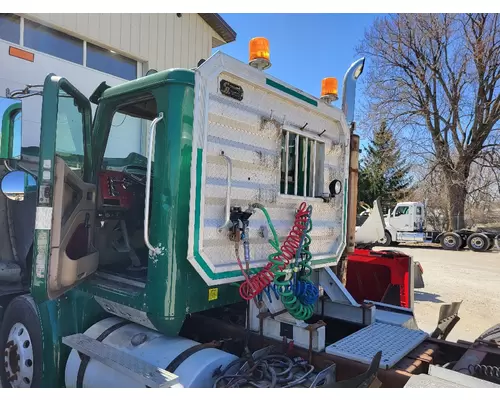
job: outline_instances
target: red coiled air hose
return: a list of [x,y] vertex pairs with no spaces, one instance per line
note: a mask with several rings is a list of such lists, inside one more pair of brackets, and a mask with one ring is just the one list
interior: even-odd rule
[[308,216],[307,204],[304,201],[300,206],[295,216],[294,224],[280,249],[279,244],[279,239],[273,225],[265,208],[261,206],[257,207],[263,211],[267,219],[273,234],[273,240],[268,241],[277,251],[270,255],[268,264],[260,271],[256,274],[249,277],[245,276],[245,280],[241,285],[239,289],[240,296],[245,300],[251,300],[261,293],[267,286],[273,282],[274,278],[274,272],[278,269],[282,271],[287,268],[290,263],[294,258],[298,249],[303,232],[307,230]]

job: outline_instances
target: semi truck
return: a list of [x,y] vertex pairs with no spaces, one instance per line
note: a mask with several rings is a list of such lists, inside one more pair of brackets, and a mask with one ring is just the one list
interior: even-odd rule
[[[450,250],[459,250],[467,247],[471,250],[477,252],[486,252],[498,245],[498,233],[485,230],[477,230],[463,229],[451,231],[435,231],[426,229],[426,208],[424,203],[420,202],[401,202],[396,205],[392,211],[389,209],[384,219],[385,223],[385,233],[383,238],[379,242],[380,245],[385,246],[396,245],[400,243],[417,243],[440,244],[443,249]],[[362,218],[366,216],[372,211],[365,209],[360,217]]]
[[[169,69],[111,87],[103,81],[88,98],[64,77],[49,73],[41,88],[11,89],[2,101],[2,114],[13,106],[25,113],[23,97],[42,96],[39,142],[24,146],[25,119],[10,119],[11,129],[1,129],[1,184],[4,194],[23,192],[28,173],[37,188],[17,197],[0,196],[1,247],[0,280],[1,321],[0,341],[3,357],[0,372],[2,387],[155,387],[159,388],[198,387],[405,387],[439,379],[442,386],[494,386],[495,377],[482,367],[487,362],[493,372],[500,362],[494,329],[468,345],[443,340],[458,321],[459,302],[442,306],[436,331],[430,334],[418,329],[414,316],[412,257],[400,254],[377,254],[367,249],[364,257],[396,260],[404,271],[393,285],[405,300],[404,308],[371,299],[356,300],[343,283],[346,259],[355,249],[358,137],[354,132],[355,85],[364,68],[364,58],[353,63],[344,76],[342,108],[331,104],[338,96],[337,80],[328,78],[318,99],[264,72],[270,65],[268,40],[258,38],[251,40],[249,64],[218,52],[194,69]],[[133,119],[149,127],[146,151],[140,154],[109,140],[122,120]],[[127,132],[123,130],[115,139],[127,142]]]

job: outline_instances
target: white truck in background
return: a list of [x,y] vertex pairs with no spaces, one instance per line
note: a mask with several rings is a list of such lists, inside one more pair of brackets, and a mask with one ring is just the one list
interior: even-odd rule
[[[467,247],[471,250],[477,252],[486,252],[498,245],[498,234],[493,232],[485,231],[474,231],[467,229],[463,229],[452,231],[431,231],[426,229],[426,212],[425,205],[420,202],[402,202],[397,204],[393,210],[389,210],[384,219],[385,223],[385,235],[378,243],[383,246],[396,245],[400,243],[439,243],[443,249],[450,250],[459,250]],[[366,209],[361,215],[370,213],[370,209]]]

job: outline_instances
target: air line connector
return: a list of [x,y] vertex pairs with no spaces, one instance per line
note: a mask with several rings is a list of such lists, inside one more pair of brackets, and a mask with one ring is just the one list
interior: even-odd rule
[[241,239],[241,235],[247,233],[249,224],[249,219],[253,214],[254,210],[251,208],[246,209],[248,210],[243,211],[241,207],[231,207],[230,212],[230,217],[229,217],[231,224],[229,228],[229,239],[232,241],[238,241]]

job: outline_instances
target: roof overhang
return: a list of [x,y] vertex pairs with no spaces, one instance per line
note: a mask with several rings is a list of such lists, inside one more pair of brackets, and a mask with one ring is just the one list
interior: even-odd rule
[[237,34],[223,18],[219,14],[215,13],[198,13],[201,17],[216,33],[220,35],[223,40],[228,43],[235,41]]

